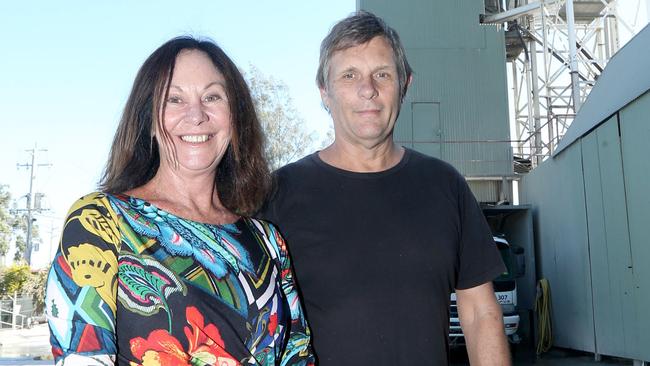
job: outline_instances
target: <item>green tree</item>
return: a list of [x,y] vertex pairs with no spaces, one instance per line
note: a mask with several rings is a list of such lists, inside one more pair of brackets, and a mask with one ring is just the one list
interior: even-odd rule
[[49,272],[49,268],[36,271],[32,271],[28,265],[24,264],[16,264],[0,270],[0,297],[5,296],[11,296],[15,293],[23,295],[32,295],[33,303],[35,307],[35,312],[38,314],[42,313],[45,305],[45,292],[47,277]]
[[9,212],[9,204],[11,200],[11,196],[7,189],[7,185],[0,185],[0,257],[6,255],[9,248],[9,246],[12,236],[12,225],[13,219]]
[[24,264],[17,265],[13,265],[3,270],[0,274],[0,295],[9,295],[15,292],[22,293],[25,289],[25,284],[29,281],[31,273],[28,265]]
[[30,294],[32,294],[33,301],[35,308],[35,313],[40,314],[43,312],[45,304],[45,291],[50,265],[47,268],[32,272],[29,277],[28,281],[23,285],[23,292]]
[[305,155],[313,145],[315,141],[315,132],[306,130],[304,121],[295,108],[288,87],[284,82],[266,76],[251,64],[249,72],[245,74],[248,82],[258,115],[266,136],[265,152],[272,171]]

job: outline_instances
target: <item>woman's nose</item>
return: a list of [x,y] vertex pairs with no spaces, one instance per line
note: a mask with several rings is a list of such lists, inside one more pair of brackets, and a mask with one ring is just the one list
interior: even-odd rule
[[207,115],[204,110],[204,106],[200,103],[196,102],[191,104],[188,109],[186,117],[187,122],[195,124],[201,124],[207,120]]

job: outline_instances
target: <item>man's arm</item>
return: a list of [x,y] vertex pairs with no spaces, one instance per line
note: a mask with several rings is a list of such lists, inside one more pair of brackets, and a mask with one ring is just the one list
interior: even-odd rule
[[458,312],[463,332],[465,337],[470,364],[474,366],[506,366],[511,365],[510,356],[505,334],[501,307],[497,302],[491,281],[472,288],[461,290],[456,290]]

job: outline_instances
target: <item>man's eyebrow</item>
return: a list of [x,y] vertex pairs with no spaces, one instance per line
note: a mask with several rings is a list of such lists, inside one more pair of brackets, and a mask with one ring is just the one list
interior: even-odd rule
[[351,72],[354,72],[359,70],[356,67],[352,66],[350,66],[338,72],[340,74]]
[[[388,64],[384,64],[386,65],[381,65],[373,69],[372,72],[382,71],[387,70],[391,70],[395,69],[395,67]],[[354,66],[350,66],[338,72],[340,74],[350,72],[354,72],[358,71],[358,68]]]
[[373,71],[380,71],[390,69],[390,70],[394,69],[394,67],[390,65],[386,64],[375,68]]

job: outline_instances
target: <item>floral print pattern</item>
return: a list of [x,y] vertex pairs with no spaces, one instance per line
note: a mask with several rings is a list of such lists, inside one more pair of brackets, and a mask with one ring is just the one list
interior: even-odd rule
[[213,225],[187,220],[168,213],[143,200],[129,196],[94,193],[82,198],[73,205],[66,221],[59,247],[48,278],[46,307],[51,333],[52,350],[56,364],[113,364],[134,366],[169,365],[314,365],[310,334],[293,281],[290,262],[283,239],[272,225],[260,220],[243,217],[233,224]]

